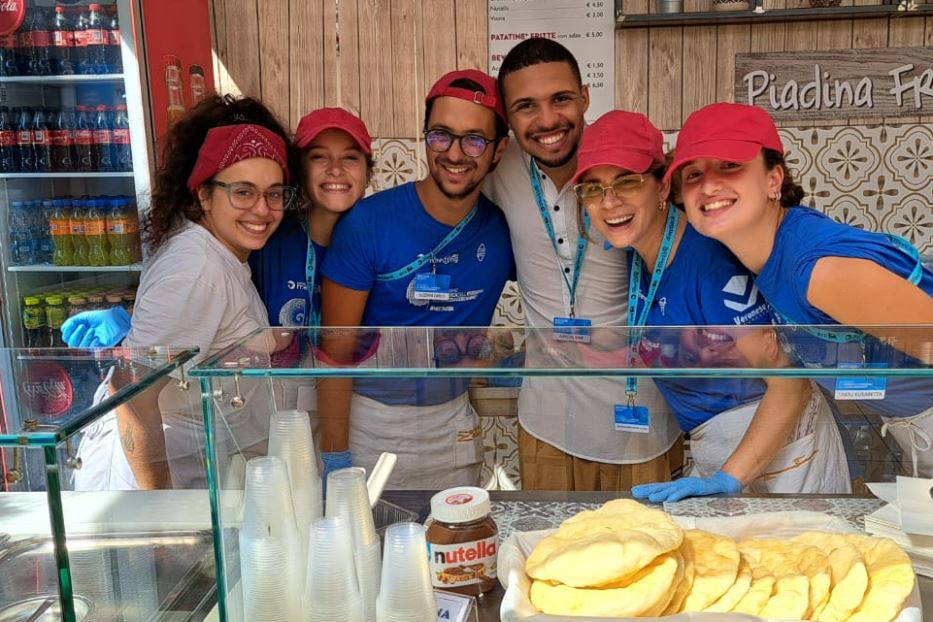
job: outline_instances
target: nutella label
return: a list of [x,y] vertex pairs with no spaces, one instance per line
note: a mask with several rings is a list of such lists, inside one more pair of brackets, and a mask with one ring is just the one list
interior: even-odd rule
[[495,579],[497,575],[496,561],[497,547],[497,535],[488,538],[472,542],[445,545],[432,543],[428,544],[432,583],[436,587],[457,587],[474,584]]

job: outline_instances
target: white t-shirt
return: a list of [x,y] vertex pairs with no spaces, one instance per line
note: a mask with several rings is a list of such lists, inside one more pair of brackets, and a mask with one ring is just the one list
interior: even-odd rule
[[[614,425],[614,406],[626,402],[624,378],[526,378],[519,396],[519,419],[522,426],[533,436],[577,457],[607,463],[626,464],[646,462],[666,452],[679,434],[677,424],[653,383],[647,379],[639,379],[637,404],[648,406],[651,416],[649,434],[616,431]],[[503,210],[509,225],[527,327],[551,328],[555,317],[570,314],[570,294],[561,272],[566,271],[568,281],[572,282],[578,234],[576,197],[569,182],[560,192],[546,175],[541,174],[541,185],[553,224],[558,250],[556,254],[543,222],[530,183],[530,156],[523,152],[513,137],[498,167],[487,179],[484,193]],[[588,231],[592,240],[588,245],[576,294],[576,317],[590,319],[594,326],[622,326],[626,324],[628,268],[623,249],[604,248],[604,239],[594,226]],[[535,360],[536,352],[531,348],[526,355],[532,364]]]
[[[198,346],[200,350],[192,365],[243,339],[257,329],[267,325],[266,310],[251,281],[249,265],[241,261],[206,229],[190,221],[152,256],[143,272],[136,299],[131,329],[124,342],[129,348],[162,345],[180,347]],[[228,451],[248,447],[267,439],[269,413],[273,407],[268,384],[265,380],[241,379],[240,394],[247,400],[244,408],[236,409],[228,404],[235,391],[232,382],[223,381],[225,397],[214,402],[223,409],[225,423],[219,433],[227,432]],[[204,430],[199,384],[193,380],[186,392],[171,382],[160,391],[159,405],[165,427],[166,451],[169,459],[185,457],[200,451],[199,439]],[[216,379],[211,382],[218,388]]]

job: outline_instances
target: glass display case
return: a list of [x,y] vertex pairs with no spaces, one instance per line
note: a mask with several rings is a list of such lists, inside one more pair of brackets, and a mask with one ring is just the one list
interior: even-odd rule
[[[90,351],[63,349],[0,349],[0,387],[2,391],[0,430],[0,620],[152,620],[168,611],[188,611],[212,604],[213,584],[213,553],[206,491],[115,491],[88,484],[89,476],[110,471],[115,437],[114,410],[131,407],[167,383],[185,382],[184,367],[198,350],[155,347],[143,349],[114,348]],[[91,451],[91,445],[106,448],[109,439],[111,452]],[[170,619],[201,619],[179,615]]]
[[[863,327],[712,327],[568,327],[540,330],[520,328],[368,328],[264,329],[200,364],[189,373],[201,381],[221,620],[244,620],[238,535],[244,514],[244,447],[256,442],[240,438],[227,413],[295,409],[308,412],[314,438],[323,448],[343,449],[349,439],[353,465],[370,469],[379,451],[398,454],[397,470],[409,472],[409,479],[389,480],[390,499],[405,498],[402,489],[422,489],[415,510],[424,519],[427,491],[463,484],[506,490],[493,495],[493,514],[520,525],[521,506],[533,514],[523,525],[535,529],[551,523],[534,508],[539,492],[524,492],[517,456],[525,451],[522,429],[540,413],[558,413],[548,421],[553,445],[618,444],[625,451],[670,455],[671,474],[710,474],[742,451],[755,463],[745,484],[744,495],[808,494],[830,498],[864,496],[863,481],[889,481],[916,468],[929,469],[929,453],[918,440],[933,417],[933,326]],[[798,468],[822,474],[817,482],[782,475]],[[447,444],[434,438],[438,420],[451,436]],[[574,493],[564,492],[559,500],[581,510]],[[765,445],[743,446],[750,429]],[[461,462],[473,459],[475,469],[460,470]],[[864,515],[879,506],[856,505]],[[791,466],[769,470],[780,459]],[[507,498],[518,505],[504,507]]]

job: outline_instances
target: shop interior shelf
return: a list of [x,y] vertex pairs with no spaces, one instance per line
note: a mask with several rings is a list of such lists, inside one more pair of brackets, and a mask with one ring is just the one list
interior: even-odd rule
[[130,178],[134,175],[132,171],[124,172],[89,172],[85,173],[75,172],[26,173],[0,173],[0,179],[12,180],[19,179],[40,179],[63,178]]
[[9,272],[137,272],[141,271],[143,267],[143,263],[137,263],[133,264],[120,266],[67,266],[45,265],[32,265],[10,266],[7,268]]
[[933,7],[926,5],[919,5],[913,10],[903,10],[897,5],[870,5],[860,6],[816,8],[774,9],[758,13],[752,10],[735,11],[692,12],[621,15],[617,17],[616,28],[693,26],[802,21],[877,18],[889,17],[893,18],[933,16]]
[[121,72],[116,74],[65,75],[45,76],[12,76],[0,77],[0,84],[28,84],[51,85],[66,85],[82,83],[103,82],[123,82],[124,76]]

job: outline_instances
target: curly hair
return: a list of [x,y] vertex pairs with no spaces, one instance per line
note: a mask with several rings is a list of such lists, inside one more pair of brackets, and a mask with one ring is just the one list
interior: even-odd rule
[[771,170],[780,165],[784,171],[784,177],[780,191],[781,195],[780,203],[784,207],[791,207],[800,205],[806,193],[804,189],[794,180],[782,154],[774,150],[763,148],[763,155],[764,163],[767,170]]
[[199,221],[204,214],[197,196],[188,189],[187,181],[196,163],[199,150],[209,130],[215,127],[245,123],[260,125],[281,136],[286,143],[289,171],[292,185],[304,190],[304,171],[300,154],[293,144],[289,135],[273,113],[259,101],[254,98],[210,95],[172,125],[165,137],[159,165],[155,174],[150,204],[144,227],[144,236],[149,249],[153,252],[166,242],[187,221]]

